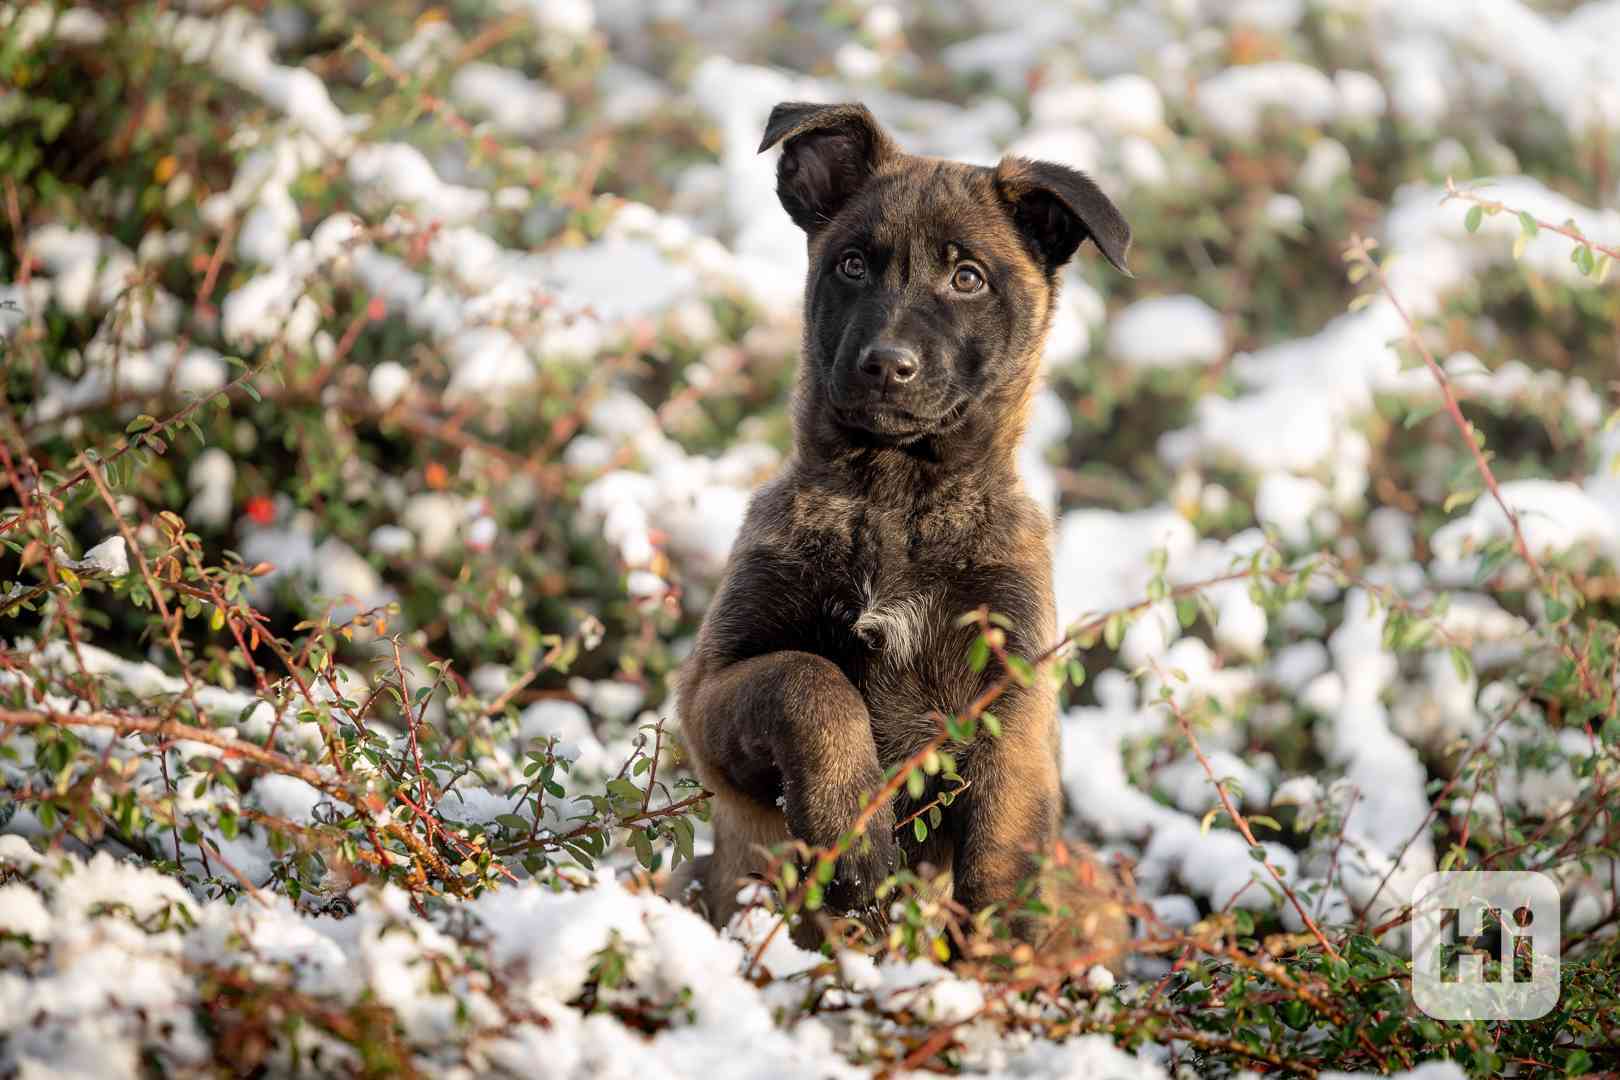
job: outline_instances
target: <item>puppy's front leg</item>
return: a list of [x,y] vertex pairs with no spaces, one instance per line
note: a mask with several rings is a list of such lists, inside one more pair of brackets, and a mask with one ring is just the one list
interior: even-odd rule
[[1013,911],[1020,884],[1028,880],[1037,868],[1036,855],[1049,851],[1056,835],[1061,808],[1061,788],[1049,720],[1040,715],[1047,706],[1027,691],[1017,691],[1023,702],[1004,701],[997,712],[1003,723],[1003,734],[997,739],[981,733],[971,748],[964,776],[973,783],[962,810],[964,827],[958,835],[954,897],[971,912],[996,904],[1017,934],[1028,939],[1034,931],[1032,921]]
[[[885,782],[872,735],[870,715],[860,694],[835,664],[807,651],[779,651],[732,663],[704,674],[682,713],[699,721],[688,725],[700,763],[740,793],[767,804],[780,795],[791,835],[813,846],[830,848],[854,825],[865,800],[875,795]],[[893,809],[885,804],[871,816],[864,837],[839,860],[825,899],[834,910],[855,911],[870,909],[877,885],[897,864]]]

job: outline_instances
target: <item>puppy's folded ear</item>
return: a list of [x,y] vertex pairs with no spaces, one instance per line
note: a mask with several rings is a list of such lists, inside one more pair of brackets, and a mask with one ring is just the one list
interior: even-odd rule
[[871,177],[883,161],[899,152],[896,145],[877,123],[863,104],[822,104],[787,102],[779,104],[771,112],[760,148],[761,153],[782,142],[784,146],[777,170],[779,199],[795,223],[810,234],[826,224]]
[[1011,206],[1015,222],[1034,246],[1048,270],[1055,270],[1068,261],[1086,238],[1090,237],[1111,265],[1128,276],[1132,276],[1125,263],[1131,238],[1130,227],[1121,213],[1089,177],[1078,171],[1058,164],[1009,156],[1001,160],[995,171],[995,184],[1002,198]]

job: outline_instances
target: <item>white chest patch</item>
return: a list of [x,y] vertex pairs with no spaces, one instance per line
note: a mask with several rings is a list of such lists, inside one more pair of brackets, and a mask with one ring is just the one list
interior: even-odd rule
[[853,627],[856,633],[872,647],[880,649],[888,659],[900,664],[908,664],[916,658],[922,648],[937,599],[933,593],[915,593],[903,596],[878,599],[872,584],[868,582],[864,591],[864,606]]

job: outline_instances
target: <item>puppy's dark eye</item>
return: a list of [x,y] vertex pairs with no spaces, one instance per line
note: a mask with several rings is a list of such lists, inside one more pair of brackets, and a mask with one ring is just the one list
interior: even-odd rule
[[864,258],[859,254],[851,252],[844,255],[838,265],[838,272],[848,280],[857,281],[864,279],[867,270]]
[[953,289],[961,293],[967,294],[976,293],[984,287],[985,281],[982,272],[977,268],[969,264],[962,264],[955,269],[951,282]]

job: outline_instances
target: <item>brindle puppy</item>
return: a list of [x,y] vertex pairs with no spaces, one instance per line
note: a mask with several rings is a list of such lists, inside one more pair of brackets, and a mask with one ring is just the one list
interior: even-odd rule
[[[1064,265],[1087,238],[1122,272],[1131,236],[1124,217],[1089,178],[1064,166],[1009,157],[992,169],[902,153],[864,106],[784,103],[769,118],[760,151],[784,144],[777,172],[779,201],[809,238],[803,358],[795,402],[796,451],[781,474],[755,494],[720,588],[680,682],[678,703],[686,742],[712,800],[716,850],[700,873],[710,918],[722,925],[735,909],[739,881],[764,867],[763,847],[794,838],[819,846],[835,844],[884,781],[884,769],[906,759],[939,730],[933,713],[958,714],[1000,674],[995,664],[975,674],[965,658],[978,629],[958,626],[958,617],[983,605],[1009,619],[1007,650],[1031,658],[1055,641],[1049,517],[1022,491],[1015,462]],[[840,860],[825,899],[834,911],[869,910],[876,887],[901,859],[949,871],[955,899],[971,910],[1012,903],[1017,887],[1056,838],[1061,806],[1055,690],[1049,684],[1010,688],[993,706],[1003,733],[959,749],[958,772],[971,783],[924,842],[895,837],[895,823],[916,806],[904,792],[872,817],[865,842]]]

